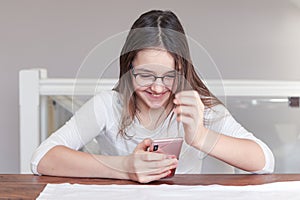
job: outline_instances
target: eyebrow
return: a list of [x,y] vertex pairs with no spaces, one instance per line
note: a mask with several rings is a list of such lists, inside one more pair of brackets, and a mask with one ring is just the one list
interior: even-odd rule
[[[150,70],[141,68],[142,69],[133,69],[137,72],[144,72],[149,73],[156,74],[156,73]],[[175,70],[170,70],[172,71],[168,71],[163,74],[166,74],[173,73],[177,71]]]

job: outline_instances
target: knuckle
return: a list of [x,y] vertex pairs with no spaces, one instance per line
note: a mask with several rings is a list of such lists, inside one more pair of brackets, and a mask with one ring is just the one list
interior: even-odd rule
[[138,182],[142,183],[146,183],[151,182],[145,177],[143,176],[138,178]]

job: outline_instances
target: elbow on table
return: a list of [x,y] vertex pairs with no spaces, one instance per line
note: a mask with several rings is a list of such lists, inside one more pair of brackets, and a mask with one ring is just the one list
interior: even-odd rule
[[272,152],[267,156],[265,156],[265,163],[264,167],[260,170],[252,172],[252,173],[257,174],[270,174],[274,172],[275,166],[275,160],[273,155]]

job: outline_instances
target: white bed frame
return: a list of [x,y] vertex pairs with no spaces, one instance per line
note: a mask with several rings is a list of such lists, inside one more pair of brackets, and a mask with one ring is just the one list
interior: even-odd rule
[[[20,71],[19,76],[19,95],[20,117],[20,173],[30,173],[30,160],[33,153],[40,143],[46,139],[48,135],[47,119],[48,113],[47,96],[74,95],[74,87],[76,83],[76,95],[93,95],[99,90],[111,90],[117,81],[117,79],[102,79],[99,83],[94,79],[82,79],[78,80],[74,79],[62,79],[48,78],[46,69],[25,69]],[[223,80],[222,82],[215,80],[210,80],[206,82],[210,89],[215,95],[220,96],[226,95],[227,97],[236,96],[265,97],[273,98],[276,97],[281,102],[289,102],[288,97],[300,97],[300,81],[273,81],[251,80]],[[96,92],[95,90],[95,86],[98,85]]]

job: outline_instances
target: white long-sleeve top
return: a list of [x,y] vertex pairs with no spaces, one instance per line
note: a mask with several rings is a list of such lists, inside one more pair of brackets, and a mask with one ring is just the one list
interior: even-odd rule
[[[136,118],[133,122],[125,131],[130,138],[124,138],[118,134],[120,121],[120,113],[123,106],[118,92],[112,91],[103,91],[92,98],[81,107],[67,123],[52,134],[39,146],[32,156],[31,165],[31,169],[34,174],[38,174],[37,169],[38,164],[43,156],[52,148],[58,145],[63,145],[75,150],[79,150],[92,140],[95,139],[98,145],[99,154],[104,155],[128,155],[132,153],[138,143],[147,138],[155,139],[159,138],[184,137],[184,133],[183,126],[177,122],[174,115],[170,114],[167,118],[159,127],[154,130],[149,130],[142,126]],[[219,133],[233,137],[249,139],[257,142],[264,152],[265,160],[265,165],[263,169],[254,173],[272,173],[274,169],[274,158],[272,152],[265,143],[258,139],[251,133],[246,130],[237,122],[223,105],[218,105],[211,108],[206,108],[204,112],[204,119],[206,127]],[[204,153],[190,146],[183,142],[176,173],[193,173],[195,174],[202,173],[202,166],[206,157]],[[210,138],[205,146],[209,145],[213,148],[217,138]]]

